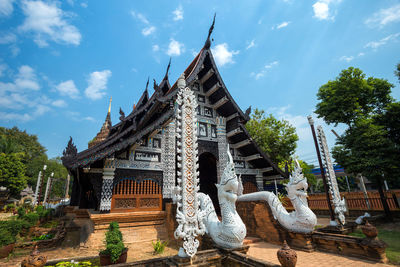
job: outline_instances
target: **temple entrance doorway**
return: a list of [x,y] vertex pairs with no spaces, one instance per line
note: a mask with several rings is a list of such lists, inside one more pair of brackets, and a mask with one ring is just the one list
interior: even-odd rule
[[208,195],[209,195],[214,205],[216,211],[219,216],[220,210],[217,193],[217,189],[215,185],[217,182],[217,161],[213,154],[207,152],[203,152],[199,157],[199,162],[200,184],[200,189],[199,191]]

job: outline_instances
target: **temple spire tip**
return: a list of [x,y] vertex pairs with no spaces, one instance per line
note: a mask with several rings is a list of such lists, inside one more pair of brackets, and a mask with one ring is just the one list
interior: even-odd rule
[[111,106],[112,100],[112,96],[111,95],[109,102],[109,104],[108,113],[112,112],[111,111]]
[[215,23],[216,13],[214,13],[213,21],[211,27],[210,25],[208,36],[204,46],[205,49],[209,49],[211,45],[210,37],[212,32],[213,32],[214,27]]

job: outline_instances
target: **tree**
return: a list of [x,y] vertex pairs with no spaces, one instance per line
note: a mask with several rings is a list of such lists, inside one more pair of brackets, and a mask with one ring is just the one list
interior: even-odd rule
[[10,190],[12,196],[18,197],[20,192],[25,188],[27,182],[27,178],[25,175],[25,167],[21,160],[24,154],[20,153],[14,153],[10,154],[0,153],[0,186],[3,186]]
[[360,69],[351,67],[342,71],[336,79],[321,86],[316,96],[320,102],[316,106],[316,113],[319,118],[323,118],[328,124],[334,124],[343,123],[351,127],[356,120],[363,117],[369,117],[374,114],[379,114],[392,100],[390,93],[394,85],[389,83],[387,80],[370,77],[365,80],[365,75]]
[[270,114],[266,116],[264,111],[256,109],[252,115],[250,120],[247,122],[246,127],[252,137],[263,151],[267,153],[273,162],[277,164],[288,161],[293,154],[296,148],[296,143],[298,140],[295,127],[291,126],[287,120],[278,120]]
[[400,83],[400,62],[399,64],[398,62],[397,67],[395,71],[395,75],[399,78],[398,79]]
[[330,81],[326,84],[321,86],[317,95],[320,101],[317,105],[316,113],[329,124],[334,122],[334,124],[343,123],[347,124],[348,128],[343,135],[339,137],[332,151],[333,156],[338,163],[346,169],[346,172],[355,174],[360,173],[367,177],[377,185],[386,214],[390,218],[392,218],[382,188],[384,179],[395,179],[398,174],[398,160],[400,153],[399,146],[388,137],[392,134],[395,135],[398,129],[393,129],[390,135],[388,129],[393,125],[386,125],[393,121],[397,122],[395,117],[397,110],[397,106],[390,95],[392,86],[387,80],[370,77],[366,79],[362,71],[356,68],[351,67],[342,71],[335,81]]
[[17,127],[9,128],[0,127],[0,151],[7,154],[12,153],[23,152],[24,156],[20,159],[26,165],[26,176],[28,177],[28,181],[29,185],[34,186],[36,182],[38,172],[42,169],[44,164],[46,164],[47,160],[46,150],[45,147],[40,144],[36,135],[29,134],[25,131],[20,131]]

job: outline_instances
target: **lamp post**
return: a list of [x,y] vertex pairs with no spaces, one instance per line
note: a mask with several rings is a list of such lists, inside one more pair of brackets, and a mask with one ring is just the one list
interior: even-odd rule
[[321,172],[321,176],[323,181],[329,210],[331,219],[331,221],[335,222],[335,217],[331,202],[330,200],[329,191],[326,179],[324,167],[322,163],[322,161],[319,148],[318,143],[315,132],[314,123],[314,121],[311,115],[310,115],[307,117],[310,125],[313,137],[317,155],[320,168]]

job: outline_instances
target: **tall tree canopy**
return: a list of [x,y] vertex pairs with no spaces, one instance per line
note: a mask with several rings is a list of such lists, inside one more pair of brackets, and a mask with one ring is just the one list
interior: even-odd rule
[[51,195],[60,197],[64,194],[66,178],[68,174],[66,169],[61,163],[60,159],[58,158],[48,160],[45,147],[40,144],[36,135],[29,134],[25,131],[21,131],[17,127],[9,128],[0,127],[0,151],[1,155],[0,178],[1,185],[5,186],[10,189],[11,193],[17,197],[19,193],[27,184],[35,188],[38,174],[45,164],[48,166],[45,174],[44,185],[51,173],[54,172],[54,178],[58,179],[53,183]]
[[345,168],[347,172],[356,174],[360,173],[367,177],[377,185],[380,192],[385,210],[389,216],[389,208],[384,200],[382,187],[383,178],[389,181],[394,180],[400,175],[398,160],[400,156],[400,147],[398,143],[399,129],[399,103],[394,101],[390,94],[393,87],[387,80],[370,77],[366,78],[364,73],[359,69],[351,67],[342,71],[335,81],[331,81],[321,86],[317,95],[320,101],[317,105],[315,112],[329,124],[343,123],[348,125],[347,131],[338,138],[336,145],[332,151],[333,156],[338,163]]
[[400,83],[400,62],[399,64],[398,62],[397,67],[395,71],[395,75],[399,78],[398,79]]
[[27,178],[25,175],[26,166],[22,163],[21,159],[24,155],[21,153],[12,153],[10,154],[0,153],[0,186],[6,187],[10,192],[12,196],[18,197],[18,195],[25,187],[27,183]]
[[336,79],[321,86],[316,96],[320,102],[317,104],[315,113],[321,118],[321,117],[329,124],[334,124],[343,123],[351,126],[357,119],[365,117],[370,117],[371,115],[381,113],[386,106],[393,101],[390,95],[391,90],[394,86],[386,80],[370,77],[366,79],[364,74],[360,69],[351,67],[342,71]]
[[270,114],[266,116],[263,110],[256,109],[251,116],[251,119],[247,122],[246,127],[252,137],[261,148],[265,152],[269,155],[272,161],[277,164],[288,161],[295,151],[297,144],[298,138],[295,127],[291,126],[287,120],[278,120]]

